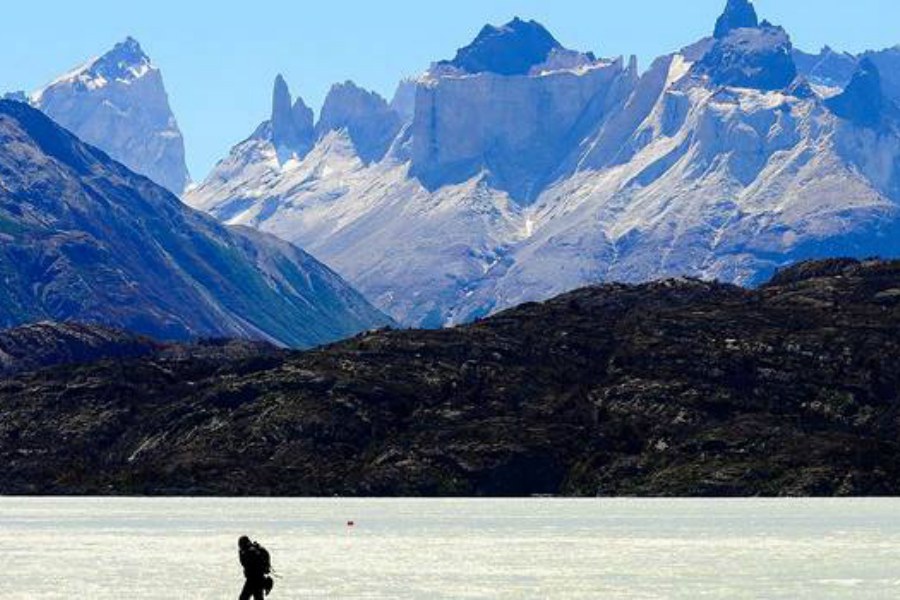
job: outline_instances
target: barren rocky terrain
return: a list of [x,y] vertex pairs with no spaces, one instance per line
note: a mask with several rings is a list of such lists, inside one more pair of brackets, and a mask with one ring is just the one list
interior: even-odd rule
[[111,360],[24,373],[0,382],[0,494],[394,495],[607,495],[692,496],[871,495],[900,493],[900,262],[834,260],[804,264],[781,272],[768,284],[755,290],[685,279],[633,286],[613,285],[581,289],[543,304],[524,305],[476,323],[442,331],[377,331],[310,352],[245,351],[234,354],[157,352],[143,358]]

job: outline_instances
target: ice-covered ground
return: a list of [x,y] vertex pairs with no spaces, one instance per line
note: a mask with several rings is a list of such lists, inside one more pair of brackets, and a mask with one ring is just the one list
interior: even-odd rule
[[489,598],[888,598],[900,593],[900,500],[684,501],[604,500],[588,501],[534,500],[252,500],[50,499],[0,498],[0,546],[3,565],[2,596],[30,600],[87,598],[160,599],[167,598],[216,599],[237,597],[241,582],[234,542],[245,532],[270,548],[279,577],[272,598],[460,599]]

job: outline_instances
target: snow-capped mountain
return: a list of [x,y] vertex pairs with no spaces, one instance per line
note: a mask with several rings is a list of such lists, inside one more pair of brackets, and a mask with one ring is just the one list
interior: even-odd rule
[[340,339],[391,322],[336,274],[291,244],[253,229],[228,227],[188,207],[168,191],[110,159],[106,154],[82,142],[40,112],[21,102],[0,101],[0,281],[0,329],[45,320],[97,323],[175,341],[200,336],[254,338],[291,346],[306,347]]
[[311,151],[284,156],[270,137],[257,136],[238,146],[186,200],[228,222],[251,225],[298,243],[348,278],[379,307],[404,323],[433,326],[462,322],[523,301],[542,299],[578,286],[610,280],[636,281],[659,277],[690,275],[743,283],[756,283],[779,267],[806,257],[899,253],[900,137],[887,77],[879,77],[877,61],[854,60],[852,77],[835,88],[831,69],[814,82],[809,64],[798,61],[787,31],[759,18],[749,0],[729,0],[712,36],[657,60],[640,76],[634,60],[606,59],[565,48],[538,23],[515,20],[502,27],[486,27],[455,59],[437,62],[416,81],[413,104],[408,82],[400,86],[389,123],[402,124],[382,159],[362,154],[349,126],[321,128]]
[[101,57],[94,59],[62,76],[30,96],[31,103],[84,141],[99,148],[134,171],[144,175],[176,194],[182,194],[190,180],[185,160],[184,140],[170,106],[160,70],[154,66],[137,41],[129,37]]

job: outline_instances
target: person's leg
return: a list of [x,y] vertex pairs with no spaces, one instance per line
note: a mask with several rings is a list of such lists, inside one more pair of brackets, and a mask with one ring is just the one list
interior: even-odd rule
[[265,596],[264,595],[264,591],[263,587],[257,587],[254,589],[253,596],[253,600],[264,600]]
[[253,589],[251,585],[251,580],[246,580],[238,600],[250,600],[253,593]]

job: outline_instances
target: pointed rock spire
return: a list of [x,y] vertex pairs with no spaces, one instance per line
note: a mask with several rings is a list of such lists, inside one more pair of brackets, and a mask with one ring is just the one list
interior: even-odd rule
[[292,98],[288,85],[280,73],[275,80],[273,92],[271,124],[272,132],[272,143],[279,148],[284,148],[305,156],[314,143],[314,118],[312,110],[307,107],[300,97],[292,106]]
[[732,30],[742,28],[756,28],[759,24],[758,16],[750,0],[728,0],[724,13],[719,18],[716,23],[714,34],[714,38],[721,39],[727,36]]
[[280,124],[281,122],[290,123],[292,120],[291,110],[292,106],[292,100],[289,88],[281,73],[276,78],[274,84],[272,104],[272,119],[273,125]]
[[880,74],[874,63],[868,58],[864,58],[860,63],[858,69],[842,94],[826,100],[827,107],[836,115],[864,127],[875,127],[881,122],[887,103],[883,93]]

